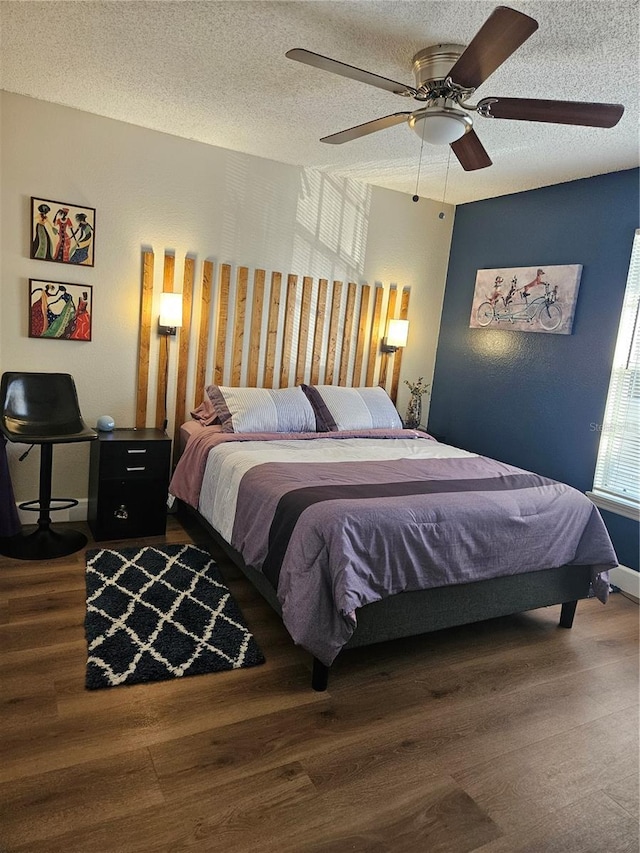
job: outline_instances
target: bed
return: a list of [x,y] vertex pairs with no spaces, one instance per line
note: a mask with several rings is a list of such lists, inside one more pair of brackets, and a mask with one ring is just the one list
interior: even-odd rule
[[577,601],[595,594],[604,604],[608,594],[608,572],[618,561],[597,509],[583,494],[566,485],[434,440],[425,432],[404,429],[395,409],[383,390],[305,386],[278,390],[208,387],[207,400],[184,431],[185,443],[169,491],[197,514],[211,535],[280,615],[293,640],[314,656],[312,687],[326,690],[330,666],[341,650],[561,603],[560,626],[571,628]]

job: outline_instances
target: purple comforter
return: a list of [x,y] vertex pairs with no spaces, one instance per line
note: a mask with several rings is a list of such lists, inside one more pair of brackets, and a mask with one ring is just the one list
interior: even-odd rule
[[461,458],[395,459],[376,462],[268,462],[253,466],[240,481],[231,543],[248,565],[264,571],[276,588],[285,624],[293,639],[329,666],[354,631],[359,607],[400,592],[462,583],[568,565],[591,565],[594,590],[604,602],[608,591],[606,571],[618,562],[598,510],[584,495],[571,487],[484,457],[468,456]]

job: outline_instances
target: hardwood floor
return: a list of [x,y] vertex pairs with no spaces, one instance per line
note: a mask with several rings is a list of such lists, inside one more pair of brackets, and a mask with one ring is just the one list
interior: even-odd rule
[[[44,563],[21,562],[0,557],[0,851],[39,853],[209,853],[331,853],[339,851],[410,853],[553,853],[638,853],[638,605],[614,594],[605,607],[595,600],[580,602],[572,631],[557,629],[559,607],[344,653],[333,666],[327,693],[310,690],[311,657],[293,645],[278,618],[244,579],[218,552],[219,565],[268,661],[258,668],[92,692],[84,690],[84,552]],[[171,517],[166,537],[141,540],[144,544],[189,541],[208,547],[207,539],[192,522]]]

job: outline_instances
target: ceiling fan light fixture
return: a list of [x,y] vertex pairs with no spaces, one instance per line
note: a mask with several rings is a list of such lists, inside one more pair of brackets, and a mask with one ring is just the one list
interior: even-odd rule
[[472,126],[472,121],[470,117],[460,112],[449,109],[439,108],[431,108],[430,110],[413,116],[409,122],[413,130],[426,142],[433,145],[448,145],[460,139]]

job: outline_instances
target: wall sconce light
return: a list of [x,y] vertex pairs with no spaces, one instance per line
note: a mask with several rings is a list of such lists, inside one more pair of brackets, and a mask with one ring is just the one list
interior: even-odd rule
[[159,334],[163,335],[172,336],[176,335],[177,328],[182,326],[182,294],[178,293],[163,292],[160,297]]
[[397,349],[405,347],[407,343],[408,335],[409,321],[401,319],[392,319],[388,321],[386,337],[382,340],[381,351],[387,353],[395,353]]

